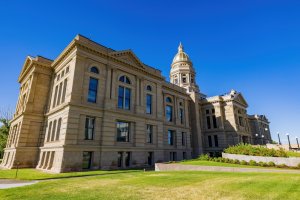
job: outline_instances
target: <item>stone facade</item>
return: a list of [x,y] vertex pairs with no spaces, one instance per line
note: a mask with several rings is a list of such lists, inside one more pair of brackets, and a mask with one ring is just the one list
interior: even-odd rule
[[271,134],[269,125],[270,123],[268,119],[267,119],[265,115],[249,115],[248,117],[250,125],[250,127],[252,138],[253,139],[252,142],[254,144],[267,144],[272,142]]
[[252,137],[247,116],[247,104],[241,93],[233,91],[225,95],[208,98],[201,93],[195,79],[195,71],[191,61],[180,45],[172,63],[170,77],[171,83],[167,82],[160,71],[141,62],[137,56],[130,50],[116,51],[101,45],[78,34],[59,56],[54,61],[39,56],[35,58],[27,57],[20,75],[19,80],[21,87],[15,115],[11,123],[11,128],[1,167],[7,168],[24,167],[33,167],[46,171],[59,173],[63,172],[96,169],[114,169],[152,166],[157,162],[188,159],[195,157],[203,153],[215,154],[222,151],[225,147],[242,142],[252,142]]

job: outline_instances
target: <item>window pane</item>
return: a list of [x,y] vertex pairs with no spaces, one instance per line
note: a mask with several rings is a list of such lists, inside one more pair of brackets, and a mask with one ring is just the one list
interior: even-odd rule
[[125,109],[130,110],[130,104],[131,94],[131,90],[129,88],[125,88]]
[[88,140],[92,140],[94,137],[94,128],[95,118],[88,117],[86,118],[85,127],[85,139]]
[[216,147],[218,147],[218,135],[214,135],[215,148]]
[[96,103],[94,102],[96,102],[97,94],[98,84],[98,80],[93,78],[90,78],[89,87],[88,98],[88,102]]
[[169,130],[168,131],[168,143],[169,145],[173,145],[174,140],[173,131]]
[[152,95],[147,94],[146,100],[147,98],[146,107],[147,105],[146,109],[146,113],[148,114],[151,114],[152,112]]
[[145,142],[150,143],[152,143],[153,131],[153,126],[151,125],[147,125],[147,141]]
[[117,141],[120,142],[129,142],[129,123],[125,122],[117,122]]
[[211,136],[208,136],[208,139],[209,147],[212,147],[212,140]]
[[172,120],[172,106],[167,105],[166,108],[166,117],[167,121],[171,122]]
[[82,168],[85,169],[90,169],[91,167],[92,152],[83,152],[83,157]]
[[123,108],[124,96],[124,87],[120,86],[119,85],[118,96],[118,108]]

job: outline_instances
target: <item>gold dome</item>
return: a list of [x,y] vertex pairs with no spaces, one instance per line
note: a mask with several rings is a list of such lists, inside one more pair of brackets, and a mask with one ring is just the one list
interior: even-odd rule
[[191,60],[190,60],[188,55],[183,51],[183,47],[181,43],[181,41],[178,48],[178,52],[175,56],[172,63],[173,64],[177,62],[183,62],[181,61],[186,62],[191,62]]

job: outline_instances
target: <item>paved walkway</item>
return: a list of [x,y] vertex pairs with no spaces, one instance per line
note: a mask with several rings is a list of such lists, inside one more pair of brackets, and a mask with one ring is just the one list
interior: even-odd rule
[[36,183],[39,181],[24,181],[20,180],[6,179],[0,179],[0,189],[4,189],[18,187],[29,185],[31,185]]
[[274,173],[289,173],[300,174],[300,170],[278,169],[271,169],[265,168],[267,169],[257,168],[247,168],[231,167],[211,166],[188,165],[176,164],[168,164],[158,163],[156,164],[155,165],[155,171],[209,171],[228,172],[255,172]]

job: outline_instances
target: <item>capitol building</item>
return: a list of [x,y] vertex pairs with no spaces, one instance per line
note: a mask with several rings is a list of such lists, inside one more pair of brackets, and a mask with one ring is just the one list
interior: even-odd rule
[[224,94],[209,97],[202,93],[197,84],[195,69],[191,60],[181,43],[170,67],[170,83],[163,77],[160,70],[145,64],[138,58],[132,50],[125,50],[117,51],[97,43],[81,35],[77,35],[54,61],[40,56],[34,57],[27,56],[18,80],[20,87],[19,96],[11,126],[1,168],[33,168],[56,173],[74,171],[102,169],[122,169],[129,168],[150,167],[158,162],[177,161],[194,158],[204,153],[208,153],[212,156],[219,156],[225,147],[240,143],[265,144],[271,141],[269,122],[265,115],[251,115],[247,113],[248,104],[241,92],[231,90]]

